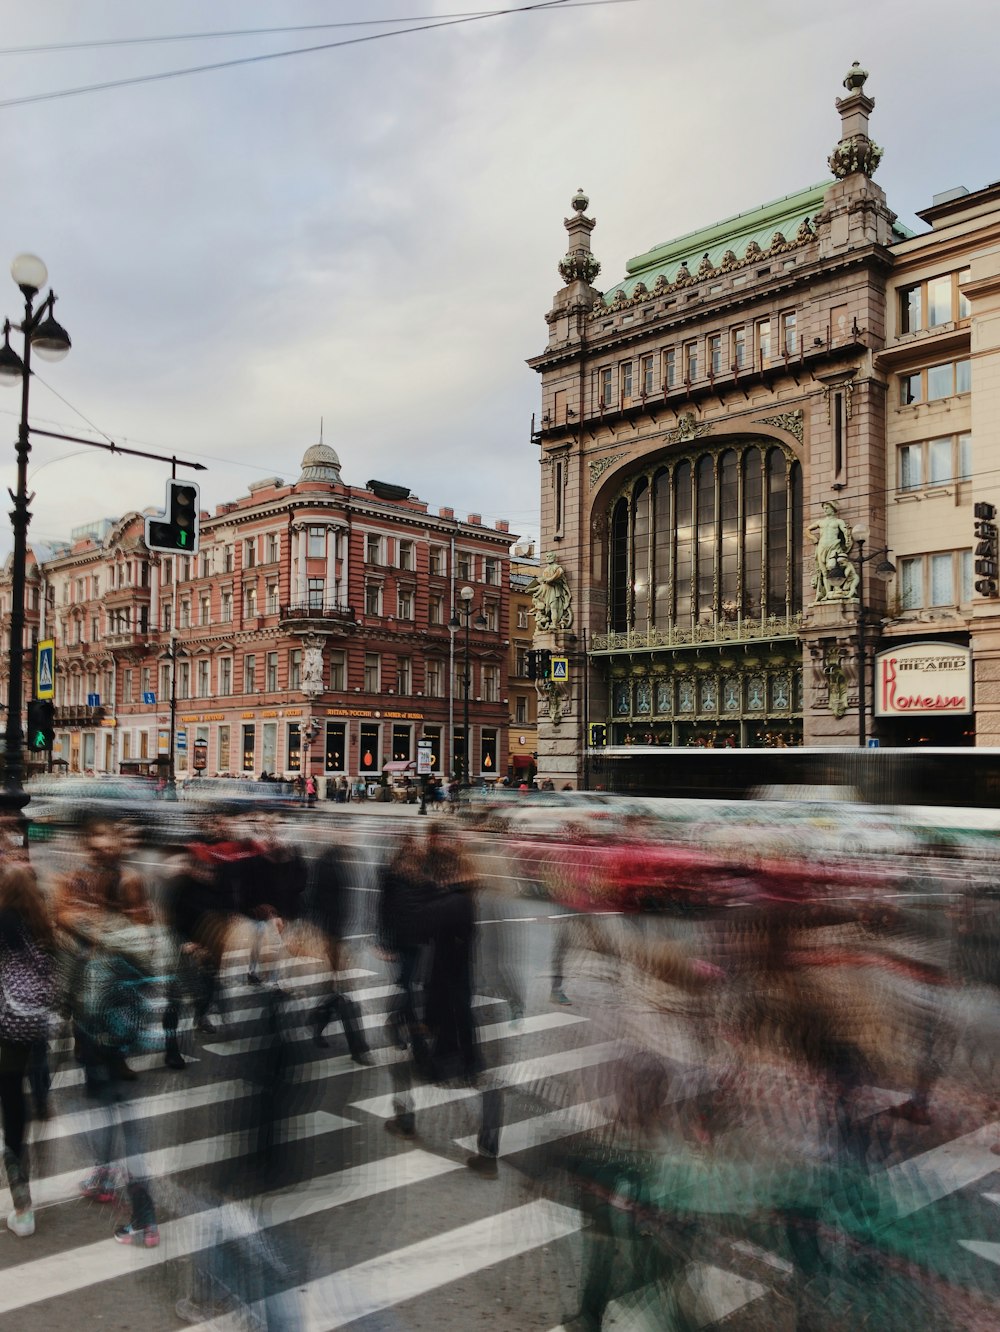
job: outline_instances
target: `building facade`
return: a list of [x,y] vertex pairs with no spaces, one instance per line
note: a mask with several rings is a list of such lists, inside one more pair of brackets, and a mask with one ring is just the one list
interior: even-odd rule
[[460,522],[449,507],[434,511],[403,487],[372,481],[362,488],[344,484],[336,451],[322,443],[307,450],[298,481],[288,486],[276,477],[252,485],[247,495],[202,515],[200,551],[195,556],[170,556],[146,550],[143,515],[132,513],[101,534],[84,534],[59,549],[36,550],[29,574],[29,634],[56,640],[56,760],[72,771],[161,772],[170,749],[171,697],[175,699],[174,755],[177,775],[299,774],[378,778],[387,763],[415,762],[417,741],[431,740],[433,770],[445,778],[459,770],[464,738],[464,646],[451,626],[457,586],[472,586],[483,618],[469,633],[470,774],[492,777],[507,770],[507,657],[510,536],[504,521],[487,527],[479,514]]
[[[883,152],[870,138],[866,73],[855,65],[837,102],[842,134],[827,161],[833,178],[647,251],[626,263],[626,278],[601,292],[586,195],[574,196],[560,290],[548,315],[549,346],[529,362],[541,375],[542,546],[565,576],[573,608],[562,627],[538,632],[534,641],[570,657],[570,679],[553,689],[539,728],[541,775],[574,780],[584,776],[588,722],[605,723],[610,743],[679,746],[849,745],[873,731],[885,743],[988,743],[1000,728],[996,582],[977,577],[977,503],[994,503],[996,325],[1000,190],[961,193],[921,214],[932,230],[917,237],[899,225],[873,175]],[[975,682],[962,701],[934,712],[943,697],[910,653],[908,715],[881,715],[887,689],[883,654],[900,645],[937,640],[948,658],[969,653]]]
[[509,761],[508,776],[511,781],[532,780],[537,770],[538,732],[537,728],[538,698],[535,684],[529,673],[529,654],[532,650],[533,620],[533,603],[530,589],[538,573],[539,564],[532,542],[514,547],[510,565],[511,596],[510,601],[510,637],[508,653],[509,700]]

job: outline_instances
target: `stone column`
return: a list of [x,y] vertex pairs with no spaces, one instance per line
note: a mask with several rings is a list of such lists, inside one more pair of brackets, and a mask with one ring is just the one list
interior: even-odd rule
[[304,605],[307,600],[307,554],[308,536],[305,527],[299,527],[294,530],[297,537],[297,594],[295,600],[297,604]]
[[324,605],[329,608],[336,604],[336,560],[338,536],[338,531],[336,527],[331,526],[327,528],[326,547],[326,570],[324,594]]

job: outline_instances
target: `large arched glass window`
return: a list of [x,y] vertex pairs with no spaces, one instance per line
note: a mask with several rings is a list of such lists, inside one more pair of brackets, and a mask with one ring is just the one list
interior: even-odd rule
[[781,620],[802,610],[802,473],[800,464],[779,445],[761,446],[757,440],[748,440],[672,460],[632,480],[614,503],[610,515],[609,626],[612,632],[664,630],[775,617]]

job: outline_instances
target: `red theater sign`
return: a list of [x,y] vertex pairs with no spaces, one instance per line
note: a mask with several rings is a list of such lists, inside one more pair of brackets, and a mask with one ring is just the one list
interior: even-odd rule
[[898,716],[915,713],[925,714],[946,713],[969,714],[972,710],[972,674],[971,651],[968,647],[937,642],[903,644],[877,654],[875,661],[875,716]]

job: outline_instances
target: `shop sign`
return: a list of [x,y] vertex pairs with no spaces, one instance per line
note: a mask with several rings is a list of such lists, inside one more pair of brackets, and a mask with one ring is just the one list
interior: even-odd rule
[[998,594],[998,578],[1000,574],[1000,560],[998,548],[997,508],[992,503],[978,502],[974,505],[974,536],[975,540],[974,553],[975,589],[978,597],[995,598]]
[[972,709],[972,655],[969,647],[939,642],[924,642],[900,645],[876,654],[874,715],[886,717],[910,714],[970,713]]

